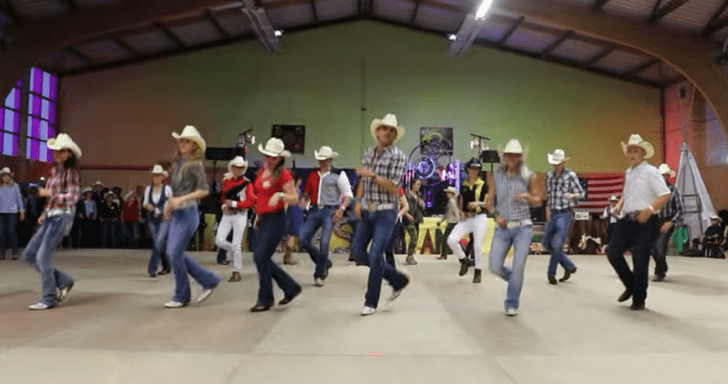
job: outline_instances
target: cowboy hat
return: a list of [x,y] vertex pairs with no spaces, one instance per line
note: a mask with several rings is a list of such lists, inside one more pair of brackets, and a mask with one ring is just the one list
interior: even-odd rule
[[168,177],[168,172],[165,170],[164,170],[162,166],[158,164],[155,164],[152,169],[151,172],[152,175],[163,175],[165,178]]
[[96,181],[92,186],[101,185],[101,186],[105,186],[105,184],[104,183],[100,181]]
[[561,149],[556,149],[554,152],[547,155],[549,164],[553,165],[557,165],[562,163],[570,159],[571,158],[565,157],[565,152]]
[[128,200],[129,198],[135,194],[135,191],[131,191],[127,192],[124,196],[124,200]]
[[715,220],[722,221],[722,220],[718,215],[714,214],[710,217],[710,220]]
[[203,153],[206,149],[206,142],[202,137],[199,132],[195,127],[191,125],[186,125],[180,135],[173,131],[172,135],[176,140],[183,139],[188,139],[193,141],[198,144]]
[[469,168],[473,167],[474,168],[481,168],[481,164],[479,159],[476,157],[472,157],[466,164],[466,169]]
[[616,195],[612,195],[609,197],[609,201],[611,202],[615,202],[619,201],[619,199]]
[[392,114],[388,114],[382,119],[374,119],[370,126],[372,136],[375,140],[377,139],[376,134],[377,129],[381,126],[388,126],[396,128],[397,132],[397,135],[393,142],[395,142],[401,139],[404,135],[405,131],[404,127],[398,126],[396,116]]
[[93,193],[93,191],[91,187],[87,187],[82,190],[82,194],[89,193]]
[[671,177],[675,177],[676,174],[674,170],[672,170],[665,162],[658,167],[658,169],[662,175],[668,175]]
[[233,166],[237,167],[241,167],[247,169],[248,165],[247,161],[241,156],[237,156],[229,162],[228,167],[228,171],[232,173],[232,168]]
[[651,158],[654,154],[654,148],[652,144],[642,139],[640,135],[636,134],[632,134],[627,143],[622,142],[622,148],[626,155],[628,146],[637,146],[641,148],[646,152],[645,159]]
[[322,160],[333,159],[339,156],[339,152],[335,152],[328,146],[322,146],[320,150],[318,151],[314,150],[315,159],[318,160]]
[[11,170],[7,167],[5,167],[0,170],[0,176],[6,174],[12,174]]
[[515,139],[510,139],[504,148],[503,153],[510,154],[523,154],[523,148],[519,140]]
[[81,158],[82,154],[81,150],[78,145],[74,142],[68,134],[62,133],[58,134],[56,138],[48,139],[47,144],[47,148],[56,151],[60,150],[67,149],[74,153],[77,158]]
[[452,193],[456,195],[457,195],[457,190],[452,186],[450,186],[445,189],[446,194],[447,193]]
[[268,140],[264,148],[261,143],[258,147],[259,151],[265,155],[273,157],[287,157],[292,156],[290,152],[286,150],[284,144],[282,140],[278,138],[272,138]]

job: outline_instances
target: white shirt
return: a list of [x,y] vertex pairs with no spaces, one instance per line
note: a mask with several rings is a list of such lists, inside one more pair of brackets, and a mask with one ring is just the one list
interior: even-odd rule
[[625,182],[623,192],[624,203],[620,215],[621,218],[630,213],[644,209],[654,201],[657,197],[671,193],[663,177],[657,168],[644,161],[642,163],[634,167],[629,168],[625,174]]
[[[147,204],[154,204],[160,200],[161,194],[161,188],[159,193],[152,192],[152,201],[149,201],[148,197],[150,192],[151,186],[146,186],[144,193],[144,197],[142,205],[144,206]],[[172,197],[172,190],[169,185],[165,185],[165,194],[168,200]]]

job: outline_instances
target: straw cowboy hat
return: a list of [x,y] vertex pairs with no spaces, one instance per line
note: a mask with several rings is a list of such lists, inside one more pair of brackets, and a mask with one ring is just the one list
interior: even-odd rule
[[622,148],[626,155],[628,146],[637,146],[641,148],[646,152],[645,159],[651,158],[654,154],[654,148],[652,144],[642,139],[640,135],[636,134],[632,134],[627,143],[622,143]]
[[611,195],[609,199],[610,202],[618,202],[619,200],[619,198],[615,195]]
[[0,170],[0,176],[5,175],[5,174],[12,175],[12,174],[11,170],[7,167],[5,167]]
[[163,175],[165,178],[168,177],[168,172],[165,170],[164,170],[162,166],[158,164],[155,164],[152,169],[151,172],[152,175]]
[[450,186],[445,189],[446,194],[447,193],[454,193],[452,194],[457,195],[457,190],[452,186]]
[[259,151],[265,155],[273,157],[290,157],[291,153],[285,149],[284,143],[281,139],[277,138],[272,138],[268,140],[264,148],[260,143],[258,147]]
[[173,131],[172,135],[176,140],[183,139],[188,139],[193,141],[198,144],[203,153],[206,149],[206,142],[202,137],[199,132],[195,127],[191,125],[186,125],[180,135]]
[[674,170],[672,170],[665,162],[658,167],[658,169],[662,175],[668,174],[670,177],[675,177],[676,174]]
[[48,139],[47,144],[47,148],[54,150],[60,150],[67,149],[74,153],[77,158],[81,158],[82,154],[80,147],[72,140],[70,136],[64,133],[60,133],[62,134],[58,134],[56,138]]
[[404,127],[398,126],[396,116],[392,114],[388,114],[382,119],[374,119],[370,126],[372,136],[375,140],[377,139],[376,134],[377,129],[381,126],[388,126],[396,128],[397,132],[397,135],[393,142],[396,142],[401,139],[404,135],[405,131]]
[[82,190],[82,194],[89,193],[93,193],[93,189],[91,187],[87,187]]
[[237,156],[229,162],[228,167],[228,171],[232,173],[232,167],[241,167],[247,169],[248,165],[247,161],[241,156]]
[[554,152],[547,155],[549,164],[553,165],[557,165],[569,160],[571,159],[567,157],[565,157],[565,152],[561,149],[556,149]]
[[339,156],[339,152],[335,152],[328,146],[322,146],[320,150],[318,151],[314,150],[315,159],[318,160],[322,160],[333,159]]
[[720,217],[715,214],[713,214],[710,218],[710,220],[715,220],[722,221],[722,219]]
[[101,186],[105,186],[105,184],[104,183],[100,181],[96,181],[93,185],[92,183],[92,186],[101,185]]

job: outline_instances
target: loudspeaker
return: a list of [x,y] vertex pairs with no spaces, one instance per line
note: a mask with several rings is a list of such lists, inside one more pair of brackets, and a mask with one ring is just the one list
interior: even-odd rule
[[244,156],[244,152],[243,148],[234,147],[230,148],[208,147],[205,154],[206,159],[211,160],[231,160],[237,156]]
[[481,162],[486,163],[499,163],[500,159],[497,151],[495,150],[486,150],[481,152],[480,157],[481,158]]

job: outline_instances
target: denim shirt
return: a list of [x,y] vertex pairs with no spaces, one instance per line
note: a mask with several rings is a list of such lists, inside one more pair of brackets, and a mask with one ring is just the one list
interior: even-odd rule
[[22,212],[25,210],[20,190],[17,184],[13,183],[14,184],[4,187],[0,187],[0,213],[17,213]]

